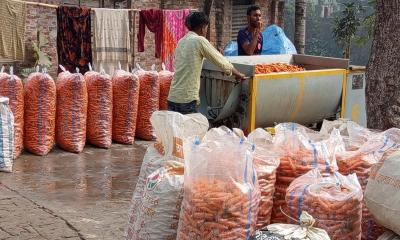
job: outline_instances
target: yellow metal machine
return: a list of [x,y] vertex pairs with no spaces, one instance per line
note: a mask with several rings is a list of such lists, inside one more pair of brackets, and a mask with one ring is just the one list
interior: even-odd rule
[[[348,60],[342,59],[302,55],[271,55],[267,56],[233,57],[228,58],[236,68],[251,78],[241,83],[237,83],[233,77],[227,77],[215,66],[206,60],[203,66],[201,92],[200,90],[201,102],[200,111],[207,116],[211,123],[215,125],[225,125],[240,128],[247,132],[259,127],[266,128],[282,122],[295,122],[306,125],[320,122],[324,119],[332,119],[340,117],[352,119],[362,125],[366,125],[365,114],[365,71],[361,68],[354,69],[349,66]],[[294,64],[304,67],[306,71],[290,73],[255,74],[255,65],[268,63],[285,63]]]

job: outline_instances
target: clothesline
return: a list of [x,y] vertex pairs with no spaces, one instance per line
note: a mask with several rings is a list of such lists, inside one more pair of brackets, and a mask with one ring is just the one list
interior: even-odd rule
[[[29,5],[39,6],[52,8],[56,8],[60,7],[58,5],[42,3],[33,2],[18,0],[11,0],[17,2],[21,2],[25,3]],[[141,10],[139,9],[116,9],[119,10],[126,10],[131,11],[138,12]]]
[[[52,8],[56,8],[55,9],[59,7],[58,5],[50,4],[43,3],[33,2],[18,0],[13,0],[11,1],[19,2],[23,2],[30,5],[46,7]],[[140,12],[142,10],[138,9],[116,9],[119,10],[124,10],[136,12]],[[198,11],[198,9],[191,9],[191,11]]]

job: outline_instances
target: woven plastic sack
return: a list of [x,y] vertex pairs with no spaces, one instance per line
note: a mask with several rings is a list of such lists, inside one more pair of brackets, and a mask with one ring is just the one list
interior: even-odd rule
[[24,88],[24,131],[24,146],[27,151],[37,155],[46,155],[51,151],[55,144],[55,135],[56,103],[56,86],[54,80],[46,73],[33,73],[29,75]]
[[23,149],[23,144],[24,122],[24,93],[23,84],[21,80],[18,76],[14,75],[12,70],[10,68],[10,74],[2,72],[0,74],[0,96],[7,97],[9,98],[9,102],[10,108],[14,116],[15,143],[14,158],[17,158],[21,153]]
[[134,227],[133,234],[127,239],[145,239],[149,240],[168,239],[176,239],[176,235],[178,226],[180,209],[183,196],[184,164],[179,162],[169,161],[165,163],[165,165],[149,175],[146,180],[146,185],[142,197],[142,199],[137,209],[137,218]]
[[126,144],[133,144],[135,139],[136,126],[137,122],[138,108],[139,95],[140,83],[138,77],[132,73],[121,70],[117,70],[114,75],[112,79],[113,89],[113,106],[112,137],[114,141],[119,143]]
[[150,120],[151,116],[154,112],[159,110],[159,100],[160,90],[159,77],[158,72],[154,71],[146,71],[142,70],[137,71],[136,73],[139,78],[140,82],[139,101],[139,110],[138,114],[136,132],[136,136],[144,140],[154,140],[155,138],[154,131],[151,124]]
[[337,172],[330,174],[322,175],[317,168],[294,180],[287,190],[286,201],[288,208],[287,213],[291,217],[290,222],[300,219],[302,212],[306,211],[316,219],[315,227],[323,229],[328,233],[332,240],[355,239],[361,239],[362,200],[363,196],[361,187],[355,174],[344,176]]
[[400,234],[400,193],[399,189],[400,177],[399,173],[400,171],[400,150],[393,153],[388,153],[383,157],[379,163],[375,165],[369,178],[365,192],[365,198],[366,206],[379,224],[389,229],[398,234]]
[[12,113],[9,107],[9,99],[5,97],[0,97],[0,172],[12,172],[13,162],[14,156],[14,118]]
[[249,239],[255,231],[256,221],[259,208],[260,192],[255,171],[253,167],[252,156],[247,144],[232,133],[227,134],[213,140],[200,143],[196,140],[193,145],[185,148],[185,160],[184,195],[179,222],[177,239]]
[[88,106],[87,129],[87,139],[89,143],[95,146],[103,148],[107,148],[111,147],[112,141],[112,129],[113,107],[113,90],[111,77],[102,71],[101,73],[90,71],[84,74],[87,85],[88,97]]
[[330,173],[337,169],[335,157],[335,153],[339,151],[344,151],[344,144],[342,139],[338,130],[333,131],[327,140],[322,137],[322,141],[318,136],[312,136],[312,132],[300,125],[292,123],[284,123],[276,126],[275,129],[276,134],[275,136],[274,143],[275,147],[281,151],[280,164],[277,171],[277,178],[275,186],[274,203],[271,220],[272,223],[280,223],[285,222],[286,218],[280,209],[285,210],[286,205],[285,198],[287,188],[293,180],[315,168],[319,168],[324,173]]
[[88,95],[86,82],[82,74],[78,73],[72,74],[68,72],[63,72],[59,74],[56,85],[57,89],[57,107],[56,130],[56,141],[59,147],[67,151],[75,153],[79,153],[83,151],[86,141],[87,108],[88,102]]
[[259,128],[250,133],[247,140],[255,145],[255,150],[253,154],[253,160],[257,175],[260,190],[261,194],[260,205],[260,210],[258,214],[257,223],[257,228],[259,229],[269,224],[272,212],[273,202],[273,198],[275,190],[276,176],[276,171],[279,165],[280,161],[279,149],[274,149],[272,136],[264,130]]
[[[340,173],[345,174],[356,173],[361,186],[364,192],[373,169],[382,159],[384,154],[390,154],[390,153],[400,149],[400,129],[390,129],[384,132],[371,135],[367,141],[355,151],[346,151],[337,153],[336,158]],[[366,205],[363,201],[362,237],[362,239],[369,240],[375,240],[386,231],[386,229],[378,225],[366,206]]]
[[[325,230],[314,227],[315,219],[305,211],[302,211],[298,224],[272,224],[266,227],[268,235],[277,236],[276,238],[271,238],[271,240],[282,240],[286,239],[307,240],[330,240],[329,236]],[[255,237],[254,240],[265,240],[262,235],[260,238]],[[269,239],[267,235],[267,240]]]
[[159,72],[160,91],[159,106],[159,110],[168,110],[168,97],[172,80],[173,80],[174,73],[170,71],[166,70],[165,66],[166,65],[162,64],[162,71]]
[[138,206],[142,200],[143,193],[145,189],[147,177],[156,170],[163,167],[167,161],[176,161],[183,162],[183,150],[190,139],[194,137],[202,138],[206,133],[208,129],[208,122],[206,118],[200,114],[194,114],[184,115],[174,112],[162,111],[158,111],[152,114],[151,120],[152,126],[153,126],[159,142],[165,150],[162,154],[153,146],[157,144],[152,144],[148,147],[143,160],[141,168],[132,198],[129,213],[127,235],[127,239],[133,239],[135,232],[135,225],[137,217]]

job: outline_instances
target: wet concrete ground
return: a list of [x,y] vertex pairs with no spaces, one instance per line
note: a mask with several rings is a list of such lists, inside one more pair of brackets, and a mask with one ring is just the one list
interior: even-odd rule
[[130,200],[140,169],[143,156],[148,143],[140,142],[133,146],[114,145],[109,150],[87,147],[84,152],[78,155],[58,150],[51,152],[48,156],[40,157],[25,153],[14,162],[14,170],[13,174],[0,173],[0,240],[7,239],[99,239],[123,239],[126,226]]

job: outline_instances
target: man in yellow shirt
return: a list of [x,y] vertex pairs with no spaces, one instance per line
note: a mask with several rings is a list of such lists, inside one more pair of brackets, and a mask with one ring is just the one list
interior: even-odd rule
[[197,108],[199,101],[200,79],[203,62],[204,58],[206,58],[216,65],[227,75],[234,75],[237,80],[244,80],[245,76],[235,69],[233,65],[216,49],[212,45],[205,37],[207,32],[209,21],[207,16],[202,12],[193,12],[186,18],[186,26],[188,27],[189,31],[178,43],[175,53],[175,72],[168,98],[168,110],[182,113],[183,114],[188,114],[197,112]]

